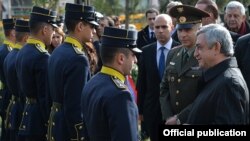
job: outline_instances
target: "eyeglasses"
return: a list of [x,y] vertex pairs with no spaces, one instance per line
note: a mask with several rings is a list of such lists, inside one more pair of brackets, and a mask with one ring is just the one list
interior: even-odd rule
[[160,28],[165,29],[169,27],[167,25],[163,25],[161,26],[155,26],[155,29],[159,29]]

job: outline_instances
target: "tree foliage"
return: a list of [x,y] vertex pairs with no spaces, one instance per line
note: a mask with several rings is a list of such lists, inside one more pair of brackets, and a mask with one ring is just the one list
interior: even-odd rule
[[49,9],[57,10],[58,5],[60,0],[32,0],[32,1],[34,5]]
[[[223,13],[224,9],[224,8],[228,2],[233,1],[231,0],[215,0],[218,6],[221,13]],[[162,12],[166,10],[166,5],[171,1],[173,0],[159,0],[161,6],[160,7],[160,11]],[[185,0],[177,0],[179,1],[183,3],[183,4],[192,5],[194,6],[198,0],[187,0],[189,1]],[[250,4],[250,0],[236,0],[240,2],[246,7]]]

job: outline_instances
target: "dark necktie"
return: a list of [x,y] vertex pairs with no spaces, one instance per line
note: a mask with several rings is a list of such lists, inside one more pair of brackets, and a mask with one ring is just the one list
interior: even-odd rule
[[160,52],[159,66],[159,70],[160,78],[162,79],[164,73],[165,67],[165,54],[164,53],[165,47],[160,47],[161,53]]
[[150,38],[152,42],[154,39],[154,32],[151,32],[151,36],[150,37],[152,38]]
[[183,52],[182,56],[183,54],[182,59],[182,68],[187,62],[189,57],[188,52],[189,51],[183,51]]

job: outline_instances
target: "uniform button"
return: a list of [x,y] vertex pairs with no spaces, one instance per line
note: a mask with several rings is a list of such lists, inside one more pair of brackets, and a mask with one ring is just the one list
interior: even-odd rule
[[177,89],[176,94],[179,94],[179,90],[178,91]]
[[22,126],[25,130],[26,126],[25,125]]
[[54,141],[54,137],[52,137],[52,140]]
[[192,78],[196,77],[194,76],[196,75],[192,75]]
[[28,112],[26,112],[25,115],[28,115]]
[[181,79],[178,79],[178,83],[182,82],[181,81]]
[[79,129],[82,129],[82,126],[79,126]]
[[81,139],[82,141],[86,138],[83,137],[81,137]]
[[55,126],[55,122],[53,122],[52,125]]
[[58,108],[56,108],[56,112],[58,112]]
[[0,96],[0,99],[2,99],[2,96]]
[[171,82],[173,82],[175,78],[173,77],[171,77]]
[[11,128],[11,124],[9,123],[8,127]]
[[180,105],[179,104],[179,102],[176,102],[176,106]]
[[11,114],[11,112],[9,112],[9,117]]

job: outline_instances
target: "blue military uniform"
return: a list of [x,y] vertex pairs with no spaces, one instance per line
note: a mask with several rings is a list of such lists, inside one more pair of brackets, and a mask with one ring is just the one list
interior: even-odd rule
[[[31,37],[27,41],[27,43],[19,52],[16,59],[16,67],[18,79],[20,86],[21,91],[24,95],[26,97],[26,101],[20,126],[19,130],[19,134],[30,140],[45,140],[46,128],[47,122],[49,115],[49,107],[47,99],[48,97],[47,73],[49,53],[45,49],[45,44],[41,40]],[[46,23],[56,26],[54,25],[56,18],[56,12],[34,6],[32,10],[30,19],[29,23],[36,24]]]
[[[48,74],[49,76],[49,84],[51,96],[53,103],[51,110],[49,121],[49,125],[47,130],[48,136],[48,141],[67,141],[72,140],[76,141],[85,140],[85,134],[83,121],[81,113],[80,101],[81,97],[81,92],[84,86],[89,79],[91,75],[90,70],[90,66],[85,52],[82,52],[83,47],[81,43],[76,39],[72,37],[68,36],[60,46],[54,50],[50,57],[48,66],[49,66]],[[94,8],[90,6],[84,6],[76,4],[71,4],[67,3],[65,9],[66,13],[65,20],[83,20],[93,25],[98,25],[95,21],[94,12]]]
[[[10,99],[10,96],[7,85],[6,84],[6,80],[4,75],[3,64],[6,57],[9,52],[11,51],[12,47],[14,47],[14,43],[11,41],[7,39],[5,39],[2,46],[0,46],[0,115],[2,119],[2,134],[1,138],[2,140],[7,139],[6,136],[4,124],[5,120],[5,116],[7,107]],[[14,19],[3,19],[3,26],[5,31],[12,30],[14,30],[15,26],[15,22]]]
[[[7,84],[8,87],[10,92],[11,98],[10,102],[7,109],[5,125],[6,129],[10,130],[10,140],[12,141],[16,141],[17,134],[22,116],[22,113],[25,101],[25,97],[21,94],[20,88],[18,82],[16,71],[16,66],[15,66],[17,54],[22,47],[23,45],[16,43],[12,50],[6,57],[4,63],[4,71]],[[16,32],[25,32],[29,33],[29,25],[28,21],[21,20],[17,20],[16,22],[16,26],[15,28]]]
[[[82,111],[84,119],[87,129],[90,141],[138,141],[138,129],[137,131],[138,123],[138,110],[135,102],[129,90],[125,84],[125,76],[120,72],[111,67],[105,66],[105,62],[100,73],[96,74],[85,86],[82,93]],[[105,47],[122,48],[128,48],[135,52],[141,51],[137,48],[135,48],[136,36],[135,31],[131,31],[114,28],[110,28],[106,27],[104,30],[104,33],[102,37],[102,49],[108,49]]]

